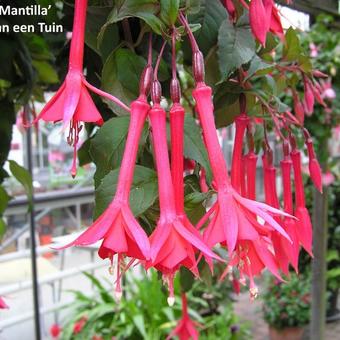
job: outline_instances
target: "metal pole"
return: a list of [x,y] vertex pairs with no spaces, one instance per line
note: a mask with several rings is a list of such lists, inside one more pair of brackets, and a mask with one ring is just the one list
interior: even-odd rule
[[328,219],[328,197],[327,188],[325,187],[322,195],[316,189],[314,195],[313,222],[314,229],[313,234],[313,251],[314,257],[312,263],[312,292],[311,317],[310,340],[323,340],[324,338],[326,311],[326,274],[327,268],[326,257],[327,253]]
[[[41,340],[40,314],[39,303],[39,295],[38,274],[36,257],[37,257],[36,251],[36,247],[35,232],[36,228],[34,206],[34,192],[32,195],[32,205],[29,214],[30,237],[31,259],[32,280],[33,290],[33,296],[34,316],[35,332],[36,340]],[[28,170],[33,178],[33,172],[32,149],[32,128],[28,127],[26,135],[26,141],[27,163]],[[25,110],[28,117],[29,111],[29,105],[26,105]]]

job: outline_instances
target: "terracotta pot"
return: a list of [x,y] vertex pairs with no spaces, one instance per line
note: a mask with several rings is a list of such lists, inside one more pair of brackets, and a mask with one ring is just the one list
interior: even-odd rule
[[304,329],[303,327],[299,327],[287,328],[280,330],[270,327],[269,328],[269,332],[270,340],[301,340],[303,335]]

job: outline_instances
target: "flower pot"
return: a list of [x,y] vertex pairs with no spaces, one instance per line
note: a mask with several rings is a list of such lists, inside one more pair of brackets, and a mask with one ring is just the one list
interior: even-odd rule
[[303,327],[297,327],[287,328],[280,330],[270,327],[269,328],[269,332],[270,340],[301,340],[303,335],[304,329]]

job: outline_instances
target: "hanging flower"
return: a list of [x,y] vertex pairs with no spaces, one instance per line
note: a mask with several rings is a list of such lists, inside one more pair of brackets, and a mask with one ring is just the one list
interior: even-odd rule
[[58,339],[60,334],[62,330],[62,329],[59,324],[56,323],[54,324],[50,327],[50,333],[52,338],[54,339]]
[[176,336],[181,340],[190,340],[188,339],[198,340],[199,336],[199,332],[197,331],[196,327],[201,325],[196,322],[192,321],[188,313],[187,302],[186,294],[182,292],[182,317],[179,321],[175,329],[170,333],[166,339],[167,340],[169,340]]
[[76,334],[74,335],[81,333],[81,332],[86,324],[88,319],[86,318],[88,317],[84,316],[76,322],[75,323],[73,329],[73,334]]
[[77,147],[79,143],[79,134],[83,127],[83,122],[91,122],[101,126],[103,120],[94,103],[90,95],[88,89],[115,102],[129,112],[129,109],[127,106],[115,97],[98,89],[87,82],[83,74],[84,35],[85,29],[87,4],[87,0],[76,0],[72,35],[70,51],[68,72],[62,85],[56,93],[45,106],[32,124],[36,124],[39,119],[46,121],[56,122],[63,121],[63,129],[69,129],[67,140],[70,145],[74,148],[73,162],[71,172],[72,176],[76,177],[76,159]]
[[0,297],[0,309],[8,309],[9,307],[3,299],[4,298]]

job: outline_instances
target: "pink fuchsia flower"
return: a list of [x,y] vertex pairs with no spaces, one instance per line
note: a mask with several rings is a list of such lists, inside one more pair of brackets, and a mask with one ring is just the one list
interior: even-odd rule
[[313,86],[310,80],[306,77],[304,77],[304,110],[306,114],[310,115],[313,113],[314,109],[314,105],[315,101],[314,98],[314,93]]
[[297,92],[295,91],[293,91],[293,97],[294,111],[297,119],[302,125],[304,122],[304,114],[305,116],[304,106],[299,97]]
[[175,203],[176,199],[172,180],[167,147],[166,132],[166,113],[161,107],[157,96],[153,96],[153,100],[154,106],[149,112],[150,121],[152,130],[153,143],[158,179],[160,211],[160,216],[155,229],[150,237],[151,247],[151,261],[145,265],[147,267],[154,266],[166,276],[168,275],[170,291],[170,303],[173,299],[171,289],[174,272],[178,270],[181,265],[185,266],[196,275],[198,275],[197,262],[195,258],[195,251],[199,250],[206,256],[211,258],[220,259],[209,248],[203,241],[198,231],[193,227],[188,219],[178,215]]
[[198,340],[199,338],[199,333],[196,328],[198,326],[202,326],[196,322],[192,321],[188,313],[187,302],[186,294],[184,292],[182,295],[182,317],[179,321],[175,329],[170,333],[166,339],[167,340],[169,340],[176,336],[181,340],[190,340],[188,339]]
[[81,332],[86,324],[87,320],[87,317],[85,316],[83,317],[76,322],[75,323],[73,329],[73,334],[77,334],[81,333]]
[[322,173],[321,168],[315,154],[312,139],[308,136],[307,140],[306,138],[306,143],[309,160],[309,173],[314,185],[321,194],[323,190],[322,187]]
[[310,52],[310,57],[315,58],[318,56],[318,52],[319,50],[317,46],[313,43],[311,43],[309,44]]
[[50,328],[50,334],[53,339],[58,339],[60,334],[62,330],[62,329],[59,324],[55,324],[57,323],[53,324]]
[[4,298],[0,297],[0,309],[8,309],[9,307],[3,299]]
[[294,173],[295,189],[295,203],[296,205],[294,213],[297,219],[296,223],[297,225],[296,231],[298,240],[305,250],[312,256],[312,226],[309,214],[305,204],[305,198],[303,182],[301,167],[301,156],[300,152],[296,148],[295,141],[293,141],[292,146],[292,150],[290,154],[292,161]]
[[275,257],[272,251],[273,246],[269,238],[261,237],[253,240],[246,240],[238,241],[234,252],[230,255],[230,260],[226,269],[219,280],[221,280],[228,274],[232,273],[232,268],[235,267],[239,271],[241,284],[246,284],[246,275],[249,279],[249,290],[252,298],[257,298],[258,290],[253,277],[260,275],[262,271],[266,268],[281,281],[282,281],[279,271],[279,267]]
[[333,87],[330,79],[329,79],[325,81],[320,80],[321,88],[321,94],[322,98],[332,100],[336,99],[336,93]]
[[333,174],[331,173],[333,172],[328,171],[322,174],[322,182],[324,186],[328,186],[332,184],[335,180],[335,178]]
[[57,122],[62,121],[64,129],[69,128],[68,143],[74,147],[74,155],[71,173],[74,178],[76,174],[76,160],[77,146],[79,142],[79,135],[84,122],[90,122],[101,125],[103,121],[90,95],[88,89],[113,101],[128,111],[130,110],[125,104],[113,96],[98,89],[88,83],[83,74],[84,35],[85,31],[87,4],[87,0],[76,0],[70,52],[68,72],[64,81],[60,88],[52,98],[45,106],[33,123],[41,119],[45,121]]

